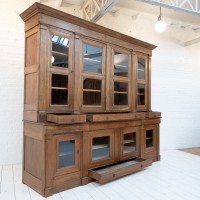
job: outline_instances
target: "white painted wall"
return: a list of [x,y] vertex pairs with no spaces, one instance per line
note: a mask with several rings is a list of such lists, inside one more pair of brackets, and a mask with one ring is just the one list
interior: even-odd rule
[[[172,37],[170,29],[163,34],[156,33],[152,27],[151,21],[142,17],[135,21],[129,16],[123,14],[113,17],[108,14],[97,23],[148,42],[155,44],[159,47],[154,50],[152,60],[152,106],[153,110],[162,112],[161,137],[161,149],[172,149],[189,147],[200,146],[200,123],[198,122],[200,113],[200,94],[199,90],[200,86],[200,57],[198,54],[200,48],[200,44],[194,45],[186,48],[180,45],[179,39],[182,38],[184,33],[176,31],[176,35]],[[19,15],[25,9],[32,4],[32,0],[9,0],[1,0],[1,10],[0,15],[1,23],[0,30],[1,34],[0,47],[0,122],[0,165],[4,164],[21,163],[22,159],[22,132],[23,92],[24,40],[24,24]],[[80,15],[79,10],[75,7],[69,7],[61,10],[66,10],[70,13],[76,15]]]

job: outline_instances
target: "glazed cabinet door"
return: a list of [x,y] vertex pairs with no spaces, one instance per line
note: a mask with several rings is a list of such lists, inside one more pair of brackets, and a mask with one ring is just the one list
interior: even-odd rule
[[76,51],[79,57],[76,66],[76,88],[77,92],[75,96],[80,96],[77,99],[79,105],[77,109],[86,112],[94,112],[105,111],[105,76],[106,54],[106,45],[102,43],[84,38],[75,39],[77,44]]
[[73,33],[58,29],[50,28],[49,29],[49,49],[50,53],[49,60],[49,99],[48,97],[49,110],[61,111],[72,112],[73,94],[73,89],[72,85],[73,81],[73,74],[74,52],[74,35]]
[[147,111],[148,99],[148,79],[148,60],[147,56],[142,54],[138,54],[137,56],[136,71],[136,106],[136,110],[139,111]]
[[56,147],[56,176],[63,174],[79,171],[80,169],[80,137],[79,133],[75,133],[77,134],[68,134],[54,137],[54,143]]
[[103,130],[87,132],[84,132],[84,134],[87,138],[88,143],[89,145],[88,152],[87,156],[85,156],[88,161],[89,168],[92,168],[102,166],[114,162],[114,130],[108,130]]
[[124,160],[129,158],[138,157],[139,153],[139,127],[129,127],[121,130],[121,134],[120,145],[120,160]]
[[130,92],[131,76],[131,51],[118,47],[112,47],[111,50],[111,55],[110,59],[111,63],[111,67],[109,66],[110,71],[109,72],[110,76],[108,85],[110,85],[110,97],[111,95],[110,102],[110,110],[113,111],[130,111],[131,105],[131,96]]
[[153,125],[148,125],[144,126],[143,132],[142,143],[142,153],[145,158],[153,158],[159,154],[159,125],[157,124]]

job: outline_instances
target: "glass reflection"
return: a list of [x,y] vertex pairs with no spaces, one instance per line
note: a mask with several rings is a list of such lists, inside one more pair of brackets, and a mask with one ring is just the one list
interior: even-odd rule
[[68,62],[69,46],[69,40],[67,38],[60,36],[56,35],[52,35],[52,56],[51,58],[52,66],[68,68]]
[[140,79],[144,80],[145,78],[145,59],[141,58],[138,58],[138,79]]
[[69,140],[71,141],[63,141],[59,142],[59,168],[61,168],[73,165],[75,164],[75,141],[73,140]]
[[119,76],[128,77],[128,66],[129,64],[128,55],[118,52],[114,52],[114,75]]
[[109,158],[110,156],[110,138],[109,136],[105,136],[103,137],[97,137],[93,138],[92,143],[92,160],[97,160],[105,158]]
[[83,70],[87,72],[98,73],[102,73],[102,55],[103,49],[98,47],[87,44],[83,44]]

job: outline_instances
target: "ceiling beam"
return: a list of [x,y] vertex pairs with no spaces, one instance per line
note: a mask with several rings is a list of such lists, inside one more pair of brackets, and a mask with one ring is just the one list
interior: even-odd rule
[[163,7],[165,7],[173,9],[180,10],[186,12],[188,12],[194,14],[200,15],[200,4],[199,0],[136,0],[139,1],[147,3],[152,4]]
[[86,0],[83,4],[81,8],[83,12],[83,18],[89,21],[96,22],[108,12],[119,0]]
[[198,38],[190,40],[186,42],[184,42],[184,45],[185,47],[188,46],[198,43],[200,43],[200,37],[198,37]]

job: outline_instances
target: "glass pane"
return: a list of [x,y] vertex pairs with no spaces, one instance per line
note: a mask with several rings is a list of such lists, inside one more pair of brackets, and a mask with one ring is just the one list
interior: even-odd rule
[[75,165],[75,141],[73,140],[68,140],[70,141],[65,141],[59,142],[59,166],[57,167],[61,168],[73,165]]
[[128,83],[118,82],[114,82],[114,105],[128,105]]
[[136,133],[134,132],[130,133],[128,133],[124,134],[124,140],[123,153],[128,153],[132,152],[136,150]]
[[145,78],[145,59],[141,58],[138,58],[138,79],[140,79],[144,80]]
[[67,89],[68,87],[68,76],[66,75],[52,74],[52,87],[56,87],[63,88]]
[[51,93],[51,104],[54,105],[67,105],[68,103],[68,76],[66,75],[52,74],[52,78]]
[[102,55],[103,49],[98,47],[87,44],[83,44],[83,61],[84,67],[83,65],[83,70],[87,72],[100,73],[102,73]]
[[101,105],[101,93],[99,92],[95,92],[83,91],[83,105]]
[[138,88],[137,95],[138,105],[145,105],[145,85],[143,84],[138,84]]
[[52,66],[54,66],[68,68],[68,61],[69,45],[69,40],[67,38],[60,36],[56,35],[52,35],[52,56],[51,58]]
[[102,81],[100,80],[87,78],[83,80],[83,105],[101,105],[101,83]]
[[97,160],[105,158],[109,158],[110,156],[110,137],[108,136],[104,136],[102,137],[97,137],[93,138],[92,143],[92,160]]
[[100,90],[101,92],[101,80],[86,78],[83,80],[83,89],[85,90],[89,89],[87,90]]
[[128,55],[122,53],[116,52],[114,52],[114,75],[119,76],[128,77],[128,66],[129,64]]
[[154,146],[153,145],[153,130],[146,130],[146,148]]

